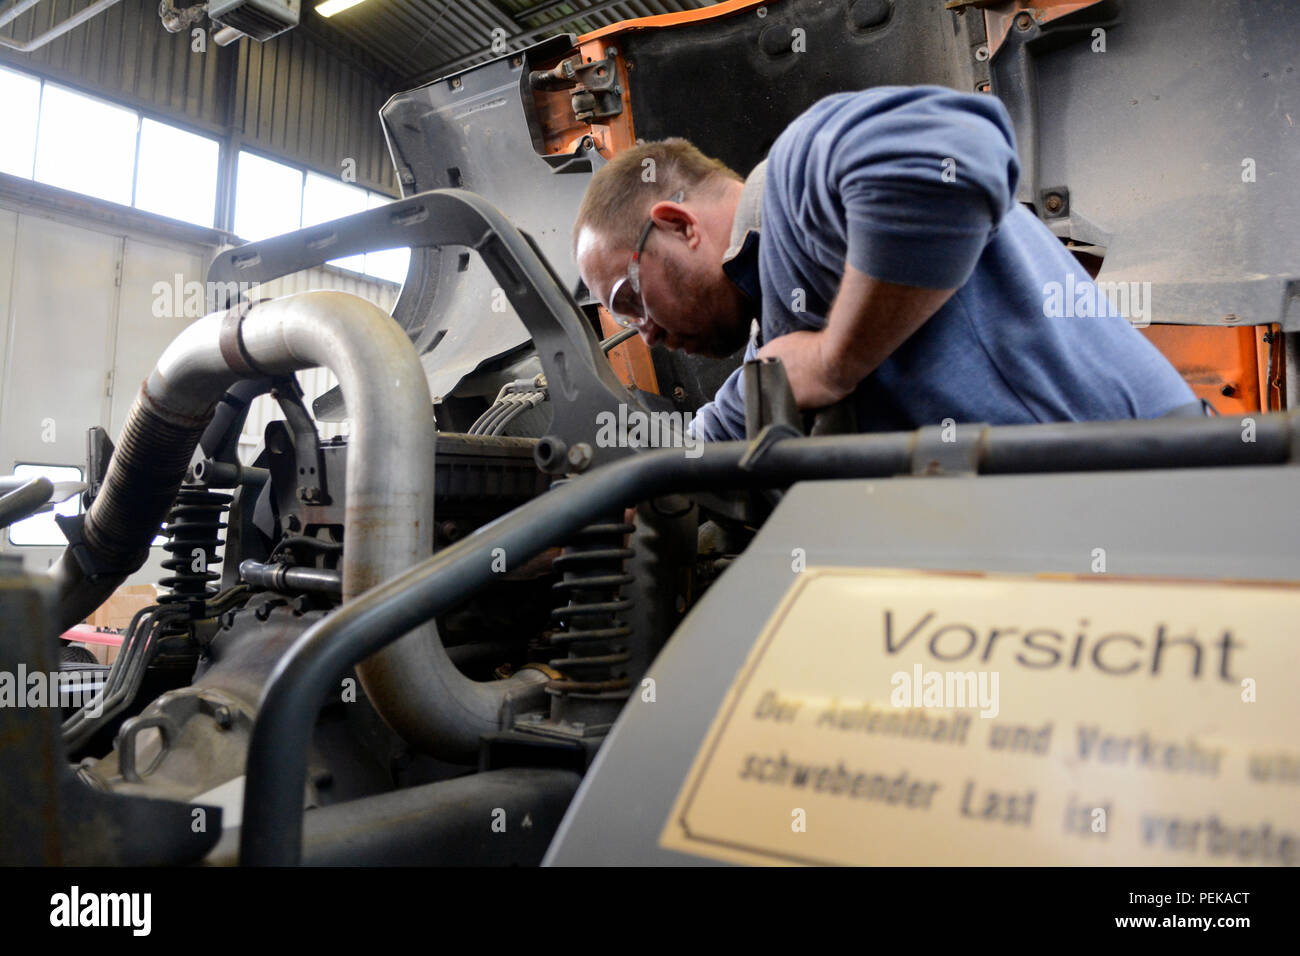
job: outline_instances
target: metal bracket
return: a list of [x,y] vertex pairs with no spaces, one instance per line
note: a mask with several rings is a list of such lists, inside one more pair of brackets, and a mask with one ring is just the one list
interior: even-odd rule
[[977,424],[961,425],[951,424],[921,428],[917,431],[911,458],[911,474],[916,475],[973,475],[977,473],[985,448],[989,426]]
[[1065,186],[1055,186],[1041,189],[1039,193],[1039,199],[1036,207],[1043,219],[1061,219],[1069,217],[1069,189]]
[[93,581],[102,576],[127,576],[142,567],[149,557],[149,548],[145,548],[124,565],[106,564],[91,551],[84,539],[84,522],[86,514],[74,515],[54,515],[54,520],[68,542],[68,549],[87,578]]
[[607,58],[584,63],[581,56],[569,57],[550,70],[536,70],[529,73],[529,86],[536,90],[560,90],[572,88],[571,103],[576,119],[589,124],[595,120],[616,116],[622,113],[622,88],[618,81],[616,57],[618,51],[612,47],[607,50]]
[[744,364],[742,375],[746,420],[746,437],[752,439],[758,437],[770,424],[786,424],[798,435],[803,435],[802,416],[796,403],[781,361],[777,358],[748,359]]
[[87,430],[87,458],[86,477],[87,487],[83,495],[83,508],[88,510],[91,504],[98,495],[106,475],[111,457],[115,450],[115,446],[105,429],[100,426],[93,426]]
[[303,402],[304,394],[295,376],[274,377],[271,393],[283,412],[293,436],[295,464],[298,475],[298,496],[303,503],[329,505],[331,501],[326,486],[326,470],[318,432],[312,419]]
[[622,89],[617,80],[617,61],[612,57],[583,64],[575,69],[579,85],[570,97],[576,120],[587,123],[620,115],[622,111]]
[[757,465],[765,454],[777,443],[788,438],[800,438],[805,437],[801,431],[788,423],[777,422],[764,426],[760,432],[752,441],[738,464],[739,468],[744,471],[752,471]]

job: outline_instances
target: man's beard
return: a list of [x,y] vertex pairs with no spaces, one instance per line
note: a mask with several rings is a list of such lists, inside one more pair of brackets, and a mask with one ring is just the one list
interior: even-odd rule
[[708,335],[694,342],[694,351],[707,357],[719,359],[728,357],[745,345],[747,340],[746,328],[743,323],[736,326],[721,326],[713,328]]
[[[690,335],[680,336],[684,350],[689,344],[689,352],[711,358],[727,358],[747,343],[749,323],[743,313],[737,313],[735,301],[727,294],[728,288],[724,285],[711,288],[704,294],[691,296],[696,300],[695,309],[701,315],[713,316],[715,320],[708,327]],[[685,270],[681,269],[676,261],[670,259],[665,262],[665,269],[668,280],[680,289],[692,288]],[[738,320],[733,323],[732,316],[738,316]]]

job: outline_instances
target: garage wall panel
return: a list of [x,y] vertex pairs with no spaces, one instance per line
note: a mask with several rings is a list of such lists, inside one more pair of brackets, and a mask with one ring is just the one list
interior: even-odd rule
[[[7,311],[8,337],[0,378],[0,470],[10,474],[17,462],[84,467],[86,432],[92,425],[105,425],[110,405],[110,375],[115,344],[117,274],[122,238],[34,216],[18,214],[11,259],[13,276]],[[24,554],[30,569],[44,569],[62,550],[57,547],[19,547],[8,545],[8,534],[0,534],[0,548]]]

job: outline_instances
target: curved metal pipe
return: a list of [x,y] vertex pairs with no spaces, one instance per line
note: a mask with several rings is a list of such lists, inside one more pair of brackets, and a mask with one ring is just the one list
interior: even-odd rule
[[[51,572],[59,586],[64,616],[80,621],[134,569],[175,496],[187,464],[224,391],[239,378],[281,375],[323,365],[337,375],[354,425],[347,460],[345,522],[348,540],[341,564],[344,603],[432,555],[435,428],[425,374],[411,341],[387,313],[365,300],[346,293],[319,290],[203,317],[185,329],[166,349],[133,406],[101,491],[85,519],[86,550],[115,569],[113,573],[88,580],[68,550]],[[543,699],[544,674],[526,670],[507,680],[481,683],[464,678],[451,661],[431,621],[357,666],[358,675],[381,717],[409,743],[445,758],[463,759],[476,753],[480,734],[498,729],[504,704],[520,697]],[[165,448],[167,463],[159,470],[156,457]]]

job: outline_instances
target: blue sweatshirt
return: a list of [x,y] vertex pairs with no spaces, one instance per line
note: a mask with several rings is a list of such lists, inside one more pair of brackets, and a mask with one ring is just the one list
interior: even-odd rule
[[[1053,234],[1014,198],[1020,169],[1010,119],[999,99],[938,87],[881,87],[826,97],[802,114],[775,141],[766,164],[757,259],[760,277],[762,342],[801,329],[822,329],[847,263],[875,279],[919,287],[958,290],[946,303],[857,387],[853,396],[860,431],[907,430],[952,421],[1002,424],[1157,417],[1196,398],[1181,376],[1115,307]],[[697,437],[711,441],[744,438],[744,405],[739,368],[697,414],[692,427]],[[1149,291],[1131,300],[1128,314],[1150,315]]]

